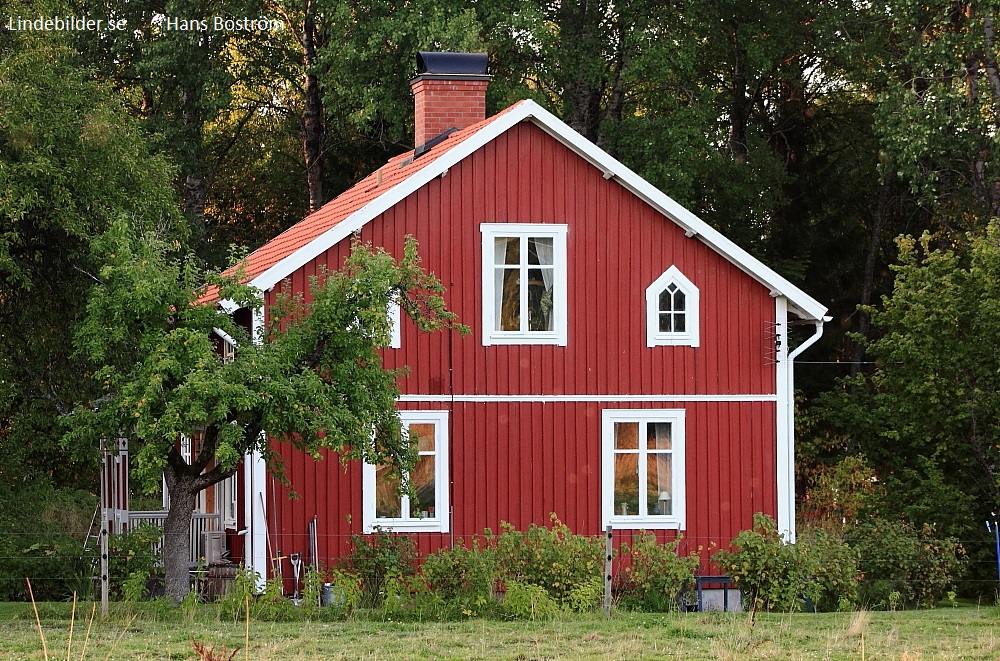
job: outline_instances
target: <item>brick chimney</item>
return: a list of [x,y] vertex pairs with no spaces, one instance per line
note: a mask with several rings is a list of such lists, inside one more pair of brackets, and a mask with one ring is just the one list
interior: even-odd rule
[[487,74],[487,55],[483,53],[454,53],[420,52],[417,56],[417,76],[410,81],[415,103],[415,128],[414,145],[419,148],[448,130],[454,128],[461,129],[485,119],[485,94],[490,78]]

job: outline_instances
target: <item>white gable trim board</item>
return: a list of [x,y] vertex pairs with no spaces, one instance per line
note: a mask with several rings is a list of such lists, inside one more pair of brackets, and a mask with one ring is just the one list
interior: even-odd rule
[[822,320],[827,308],[765,265],[699,218],[650,184],[623,164],[586,139],[552,114],[531,100],[523,100],[450,149],[432,162],[353,213],[328,231],[286,257],[252,280],[251,284],[264,291],[269,290],[296,270],[363,227],[367,223],[437,177],[446,174],[449,169],[520,122],[528,120],[604,172],[606,178],[614,177],[624,186],[681,227],[689,234],[697,237],[746,273],[768,287],[774,296],[786,296],[791,309],[805,319]]

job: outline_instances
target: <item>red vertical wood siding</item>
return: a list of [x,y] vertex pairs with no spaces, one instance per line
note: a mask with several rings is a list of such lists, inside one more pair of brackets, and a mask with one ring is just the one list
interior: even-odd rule
[[[696,238],[686,238],[682,229],[527,121],[511,129],[362,228],[361,238],[401,255],[404,235],[417,237],[424,266],[447,285],[446,302],[474,332],[464,337],[454,333],[422,334],[404,318],[401,349],[385,351],[386,367],[410,366],[410,375],[399,382],[404,395],[775,395],[773,344],[775,305],[767,290]],[[508,402],[402,403],[407,409],[449,409],[453,532],[445,535],[415,534],[424,550],[510,522],[519,527],[546,522],[553,511],[575,531],[600,534],[601,409],[608,408],[686,408],[688,539],[694,545],[725,544],[760,511],[776,514],[775,402],[771,401],[695,401],[662,403],[597,402]],[[568,346],[482,346],[481,222],[567,223]],[[280,449],[297,499],[288,499],[288,489],[277,486],[269,522],[282,554],[307,550],[306,523],[318,516],[321,558],[336,557],[345,552],[348,535],[361,531],[361,477],[358,465],[345,471],[333,456],[323,463]],[[673,264],[700,289],[701,347],[646,347],[645,288]],[[292,274],[291,290],[304,291],[321,264],[338,269],[347,255],[350,241],[344,241]]]

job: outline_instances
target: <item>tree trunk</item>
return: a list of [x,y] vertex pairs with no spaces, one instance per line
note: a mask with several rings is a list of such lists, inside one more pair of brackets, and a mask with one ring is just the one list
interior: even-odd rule
[[165,593],[175,605],[179,604],[190,591],[189,567],[191,551],[190,529],[193,516],[193,501],[199,490],[194,490],[194,480],[186,475],[179,475],[169,466],[165,474],[170,501],[170,505],[164,525],[163,556],[165,575]]
[[218,429],[210,426],[202,435],[201,446],[193,462],[189,464],[175,446],[168,456],[164,476],[170,503],[164,526],[163,555],[165,574],[165,593],[175,605],[179,604],[190,591],[190,580],[189,576],[191,552],[190,534],[195,498],[202,491],[233,475],[236,471],[236,466],[224,471],[218,464],[206,472],[206,468],[214,459],[218,441]]
[[[883,222],[889,210],[889,201],[892,186],[891,175],[885,175],[882,184],[880,191],[866,257],[860,305],[865,306],[871,305],[873,296],[876,266],[880,252],[882,228]],[[861,371],[860,365],[865,355],[866,349],[863,344],[855,342],[852,354],[850,373],[853,378]],[[866,340],[870,340],[871,325],[870,314],[866,309],[861,309],[859,313],[859,320],[858,333],[863,336]]]
[[316,48],[317,31],[313,15],[312,1],[307,0],[305,4],[302,38],[303,61],[305,72],[304,96],[305,108],[303,116],[302,133],[304,158],[306,166],[310,211],[314,211],[321,207],[324,201],[322,156],[325,137],[324,112],[318,77],[315,71],[317,53]]

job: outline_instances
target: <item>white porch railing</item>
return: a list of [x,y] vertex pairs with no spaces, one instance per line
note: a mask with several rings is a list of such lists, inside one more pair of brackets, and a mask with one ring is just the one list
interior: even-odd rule
[[[191,555],[188,561],[193,565],[199,564],[206,555],[206,550],[203,543],[204,537],[203,533],[222,530],[222,514],[209,514],[194,512],[190,528],[190,549]],[[162,527],[167,516],[167,511],[150,511],[128,512],[128,518],[129,530],[144,524]],[[162,552],[162,537],[155,549]]]

